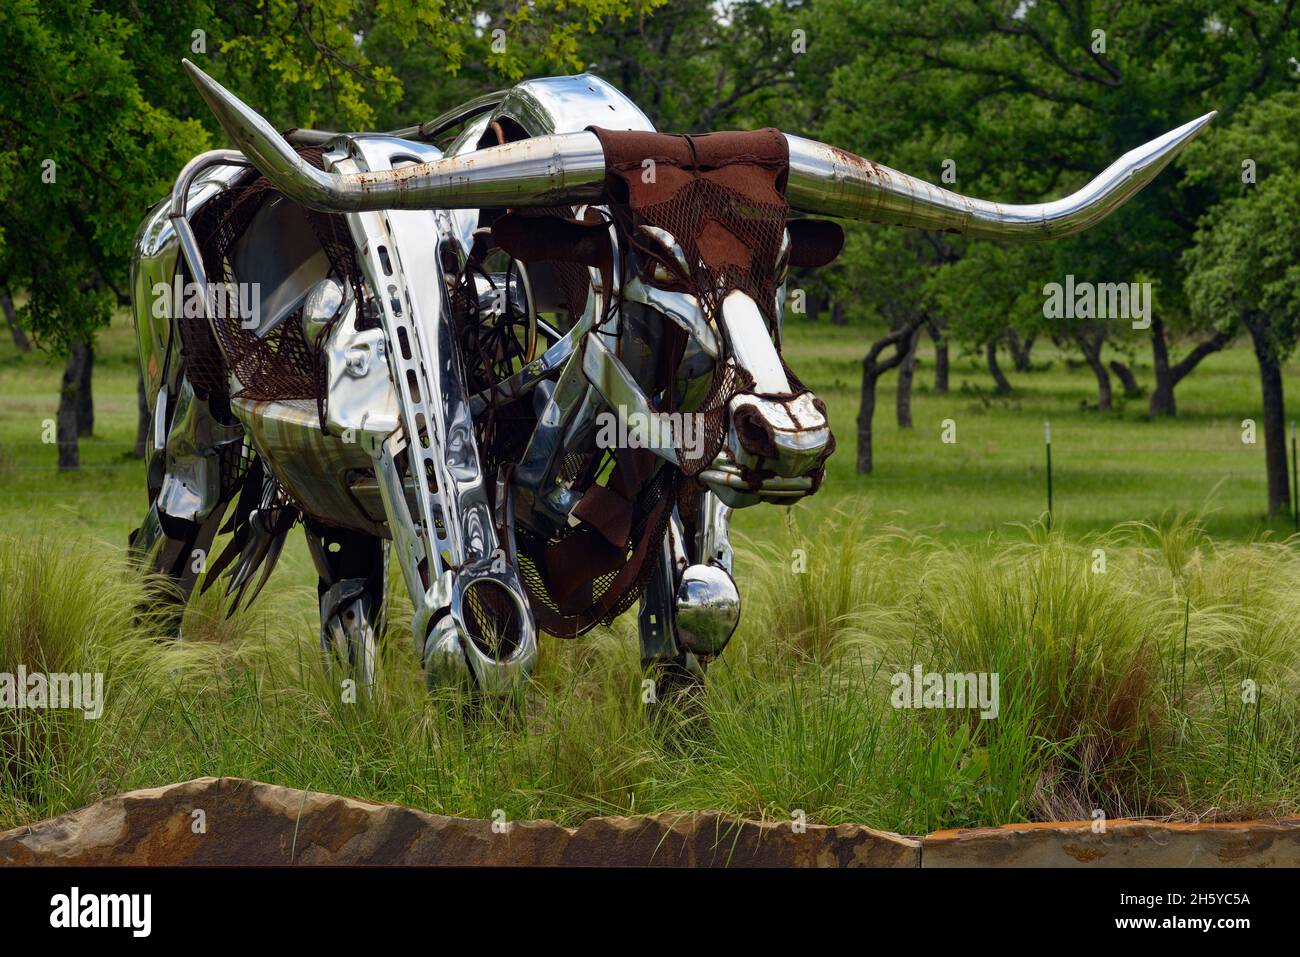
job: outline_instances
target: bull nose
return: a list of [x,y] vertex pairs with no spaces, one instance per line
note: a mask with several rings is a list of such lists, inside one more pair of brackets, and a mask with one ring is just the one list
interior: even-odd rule
[[808,391],[792,397],[771,397],[745,393],[735,396],[730,403],[732,445],[737,461],[750,467],[769,470],[779,476],[790,478],[806,475],[819,467],[831,442],[831,434],[822,404]]

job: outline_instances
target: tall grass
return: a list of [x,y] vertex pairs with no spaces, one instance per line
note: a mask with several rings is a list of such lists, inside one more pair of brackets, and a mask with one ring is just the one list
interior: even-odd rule
[[[857,821],[913,834],[939,828],[1107,815],[1229,819],[1300,811],[1300,556],[1293,541],[1220,546],[1192,519],[1122,527],[1080,543],[1033,525],[1007,539],[957,547],[901,530],[870,531],[862,519],[839,515],[812,529],[789,523],[784,540],[742,550],[742,629],[709,673],[706,693],[686,703],[648,705],[631,620],[573,642],[544,638],[541,663],[521,704],[473,708],[457,693],[428,696],[402,626],[410,611],[394,607],[374,698],[355,701],[323,671],[309,600],[271,588],[257,606],[228,618],[213,593],[186,608],[181,641],[166,636],[159,621],[139,613],[146,589],[107,546],[0,538],[0,670],[99,671],[106,675],[106,708],[98,722],[59,712],[0,713],[0,828],[58,813],[117,791],[211,774],[235,775],[473,816],[546,817],[570,824],[595,814],[705,808],[779,820],[801,811],[816,822]],[[894,708],[891,678],[918,665],[926,672],[997,672],[1000,690],[997,719],[982,720],[975,710]]]

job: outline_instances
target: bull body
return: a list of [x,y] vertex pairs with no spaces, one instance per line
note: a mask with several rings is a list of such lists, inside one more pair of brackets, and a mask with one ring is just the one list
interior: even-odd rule
[[[1206,117],[1128,155],[1076,197],[1035,208],[982,205],[833,149],[772,130],[689,138],[659,136],[641,110],[606,83],[588,75],[535,80],[472,102],[431,123],[390,134],[295,133],[286,138],[192,65],[190,74],[238,147],[197,156],[142,224],[131,274],[142,371],[153,414],[147,468],[151,506],[131,545],[140,564],[175,579],[179,596],[223,577],[236,603],[261,589],[291,528],[301,523],[318,572],[322,648],[369,687],[384,616],[388,563],[395,558],[414,610],[410,632],[431,684],[460,681],[494,694],[517,686],[533,667],[539,629],[569,637],[622,614],[638,601],[642,660],[677,676],[698,676],[727,643],[740,617],[728,532],[729,510],[763,502],[790,504],[818,489],[833,442],[823,405],[784,364],[779,345],[787,268],[825,264],[838,252],[839,228],[791,215],[809,212],[1009,238],[1046,238],[1088,226],[1137,190],[1198,130]],[[221,530],[232,534],[221,556],[206,557]]]

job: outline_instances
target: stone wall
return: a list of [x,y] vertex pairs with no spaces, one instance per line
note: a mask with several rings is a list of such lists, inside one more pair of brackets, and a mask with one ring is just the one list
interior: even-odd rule
[[1094,833],[1090,822],[1024,825],[939,832],[917,839],[850,823],[833,827],[810,824],[797,834],[789,821],[755,822],[709,812],[665,813],[651,816],[593,818],[572,829],[547,821],[519,821],[495,829],[491,821],[441,816],[407,808],[229,778],[201,778],[189,782],[123,794],[60,817],[0,833],[0,865],[351,864],[649,866],[889,867],[1098,866],[1300,866],[1300,819],[1202,825],[1124,821],[1110,821],[1104,834]]

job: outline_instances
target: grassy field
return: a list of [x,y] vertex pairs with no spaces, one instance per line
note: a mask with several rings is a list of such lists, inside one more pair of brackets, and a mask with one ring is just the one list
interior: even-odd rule
[[[0,711],[0,828],[65,811],[110,793],[205,775],[232,775],[485,818],[500,809],[512,820],[542,817],[570,823],[595,815],[712,807],[756,818],[865,823],[906,833],[1016,821],[1144,816],[1233,819],[1300,811],[1300,636],[1299,555],[1285,543],[1216,546],[1193,525],[1124,528],[1084,544],[1032,533],[1013,546],[959,546],[905,533],[871,534],[845,515],[791,541],[809,554],[806,574],[792,575],[779,546],[749,577],[746,618],[726,654],[711,668],[706,692],[692,701],[646,705],[630,620],[575,642],[548,642],[522,708],[502,707],[471,713],[454,692],[428,699],[408,640],[388,641],[375,700],[351,703],[321,675],[313,628],[298,615],[304,595],[284,590],[230,621],[208,600],[189,609],[184,642],[162,641],[150,623],[132,620],[142,585],[104,551],[54,539],[0,539],[0,668],[105,674],[105,713],[92,722],[71,711]],[[996,672],[1000,683],[997,718],[982,721],[974,711],[896,709],[893,676],[919,667],[926,672]],[[1095,547],[1108,551],[1108,571],[1092,573]]]
[[[1241,420],[1260,416],[1259,387],[1252,354],[1241,344],[1208,358],[1178,389],[1179,416],[1172,420],[1147,421],[1145,399],[1126,402],[1117,394],[1117,410],[1105,417],[1095,411],[1095,380],[1086,368],[1045,342],[1035,347],[1033,372],[1010,375],[1015,393],[995,398],[981,357],[954,355],[949,395],[932,394],[933,356],[927,339],[923,344],[913,405],[914,430],[898,430],[893,419],[894,373],[881,379],[876,420],[875,474],[861,477],[853,470],[860,362],[870,337],[865,328],[791,323],[785,350],[790,365],[827,403],[839,444],[822,491],[795,507],[798,515],[816,518],[835,511],[864,516],[869,528],[896,524],[952,541],[979,542],[1011,525],[1036,521],[1045,509],[1043,421],[1052,422],[1056,521],[1075,535],[1179,513],[1202,513],[1207,532],[1234,541],[1290,533],[1289,521],[1265,521],[1266,488],[1263,445],[1242,443]],[[129,320],[122,314],[100,339],[95,368],[96,437],[82,442],[83,472],[61,476],[54,470],[55,448],[41,442],[42,423],[55,415],[60,367],[38,354],[22,355],[0,337],[0,510],[11,532],[65,524],[86,535],[122,544],[147,507],[138,462],[123,457],[132,445],[135,425],[135,361]],[[784,510],[759,507],[737,513],[734,524],[740,533],[764,538],[784,524]],[[950,418],[956,422],[957,443],[940,442],[941,422]],[[1141,352],[1134,367],[1140,381],[1150,382],[1150,356]],[[1285,370],[1287,383],[1296,382],[1300,366],[1294,358]],[[1300,398],[1290,395],[1289,420]]]
[[[1036,349],[1034,372],[1013,376],[1014,396],[989,397],[987,373],[970,359],[955,360],[950,396],[930,395],[931,357],[923,352],[912,433],[893,426],[892,375],[881,382],[875,476],[854,476],[851,448],[863,330],[796,327],[786,348],[790,364],[827,402],[841,445],[822,493],[791,511],[761,506],[739,514],[743,624],[698,701],[682,706],[645,706],[631,621],[572,643],[547,639],[524,707],[469,715],[454,696],[428,701],[397,603],[376,701],[348,705],[322,676],[316,649],[314,582],[304,545],[294,540],[260,604],[228,621],[211,599],[189,608],[185,643],[159,641],[160,629],[135,615],[143,585],[122,567],[122,546],[146,507],[139,462],[127,458],[135,423],[135,375],[129,329],[120,322],[101,338],[96,368],[97,436],[82,443],[83,471],[60,476],[40,428],[55,412],[59,366],[0,347],[0,670],[103,671],[108,705],[97,722],[64,712],[0,711],[0,828],[70,809],[108,793],[208,774],[238,775],[461,814],[577,820],[592,814],[707,807],[774,819],[802,810],[815,822],[859,821],[912,833],[948,826],[1119,815],[1235,818],[1300,811],[1300,557],[1284,523],[1266,524],[1263,448],[1240,443],[1240,420],[1260,414],[1252,357],[1241,347],[1211,358],[1179,388],[1179,419],[1148,423],[1138,402],[1105,417],[1082,406],[1095,397],[1092,376],[1049,348]],[[967,711],[892,708],[890,677],[919,665],[928,672],[997,672],[1002,686],[998,719],[984,721]],[[1057,506],[1055,531],[1043,530],[1042,419],[1053,421]],[[940,421],[957,421],[957,444],[940,443]]]

